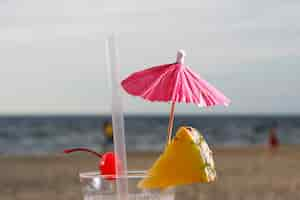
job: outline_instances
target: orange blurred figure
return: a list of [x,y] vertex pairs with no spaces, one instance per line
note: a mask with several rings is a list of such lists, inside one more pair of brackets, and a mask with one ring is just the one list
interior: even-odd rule
[[103,125],[103,129],[105,137],[107,143],[112,144],[113,144],[113,130],[112,123],[108,121],[105,121]]

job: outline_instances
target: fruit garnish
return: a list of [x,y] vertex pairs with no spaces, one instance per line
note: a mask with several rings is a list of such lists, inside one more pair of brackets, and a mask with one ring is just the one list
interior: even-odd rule
[[214,181],[216,178],[216,174],[215,167],[212,155],[212,152],[209,148],[203,136],[195,129],[191,127],[180,127],[176,134],[176,136],[172,139],[171,143],[167,145],[164,151],[149,170],[148,169],[147,177],[142,180],[138,183],[138,187],[147,189],[154,188],[160,188],[162,189],[167,187],[172,186],[196,183],[206,183]]
[[99,169],[102,175],[108,175],[107,178],[108,179],[115,179],[116,170],[115,159],[116,161],[115,154],[112,152],[105,152],[107,153],[103,154],[102,159],[100,162],[99,167]]
[[[64,153],[69,153],[81,151],[82,152],[88,152],[93,154],[100,158],[99,165],[98,163],[98,168],[100,172],[101,175],[105,175],[105,178],[109,180],[113,180],[115,179],[116,169],[116,163],[115,165],[116,158],[115,154],[112,152],[107,152],[103,154],[98,153],[92,150],[84,148],[75,148],[73,149],[68,149],[64,150]],[[121,166],[119,160],[118,162],[118,166]]]

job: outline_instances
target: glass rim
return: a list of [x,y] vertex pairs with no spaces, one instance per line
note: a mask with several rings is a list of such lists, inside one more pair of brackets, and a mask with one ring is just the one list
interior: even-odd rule
[[128,173],[126,174],[117,176],[114,174],[109,174],[101,175],[99,171],[81,172],[79,174],[80,178],[87,178],[85,179],[92,178],[98,178],[96,177],[103,178],[112,178],[110,177],[117,178],[125,178],[132,179],[139,178],[143,178],[147,177],[147,171],[143,170],[131,170],[126,172]]

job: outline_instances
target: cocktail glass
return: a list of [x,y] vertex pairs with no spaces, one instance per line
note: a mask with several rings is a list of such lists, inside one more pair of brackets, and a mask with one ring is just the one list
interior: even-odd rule
[[128,181],[128,199],[125,200],[174,200],[175,193],[173,188],[163,189],[165,190],[159,190],[153,189],[149,190],[141,189],[137,187],[139,181],[147,176],[146,175],[145,171],[129,171],[127,176],[115,177],[115,180],[113,175],[101,175],[97,172],[90,172],[80,173],[80,181],[82,189],[83,197],[84,200],[117,200],[118,198],[116,179],[122,179],[126,178]]

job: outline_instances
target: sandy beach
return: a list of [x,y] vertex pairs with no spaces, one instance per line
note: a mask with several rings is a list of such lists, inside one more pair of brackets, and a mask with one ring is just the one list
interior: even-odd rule
[[[211,200],[248,200],[252,199],[263,200],[296,200],[300,199],[300,146],[283,146],[277,153],[272,155],[264,148],[259,147],[239,148],[213,148],[218,174],[218,178],[216,182],[211,184],[199,184],[181,187],[178,187],[176,193],[176,199],[183,199],[188,200],[192,199]],[[78,176],[79,172],[96,170],[97,160],[94,156],[80,154],[70,155],[58,155],[38,156],[0,156],[0,200],[7,200],[81,200],[81,194]],[[159,153],[129,153],[129,169],[145,169],[149,167]]]

